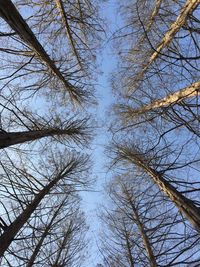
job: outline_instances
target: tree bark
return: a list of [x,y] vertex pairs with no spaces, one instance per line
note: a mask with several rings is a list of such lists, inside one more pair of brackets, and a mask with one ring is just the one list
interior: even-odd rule
[[187,0],[185,4],[175,22],[171,25],[169,29],[164,36],[161,41],[158,45],[153,53],[150,57],[146,64],[144,65],[142,69],[136,77],[135,81],[140,81],[143,77],[145,73],[153,62],[156,60],[162,50],[167,46],[168,46],[173,39],[176,34],[181,28],[185,23],[188,16],[190,14],[193,12],[200,2],[199,0]]
[[56,66],[42,46],[26,22],[20,14],[17,9],[14,5],[11,0],[0,0],[0,15],[9,25],[20,37],[26,44],[28,44],[40,59],[43,63],[44,62],[57,78],[64,84],[66,90],[68,91],[71,98],[78,101],[78,94],[75,89],[73,85],[66,81],[64,77],[60,71]]
[[147,27],[146,25],[144,36],[139,39],[137,46],[142,44],[145,38],[146,34],[150,31],[153,24],[155,20],[156,15],[157,16],[161,6],[163,0],[156,0],[155,7],[149,19],[148,20]]
[[70,44],[74,54],[81,69],[82,69],[82,65],[80,57],[78,52],[75,46],[75,45],[72,34],[68,21],[65,11],[64,6],[62,0],[55,0],[57,8],[59,12],[63,22],[64,26],[65,27],[68,38]]
[[156,100],[149,104],[142,106],[141,108],[135,109],[128,107],[125,108],[125,111],[122,112],[125,116],[126,117],[131,119],[139,115],[141,115],[153,110],[165,107],[176,104],[184,99],[193,97],[198,95],[200,90],[200,81],[194,83],[189,86],[171,94],[170,94],[163,98],[158,100]]
[[44,137],[53,136],[58,135],[56,136],[66,135],[71,136],[80,134],[80,132],[78,129],[74,128],[70,129],[52,129],[38,130],[19,132],[8,132],[10,133],[2,132],[0,134],[0,149],[8,147],[14,145],[27,142],[36,140]]
[[45,239],[49,233],[50,230],[52,225],[60,210],[63,206],[63,203],[61,203],[61,204],[55,212],[51,219],[49,223],[46,227],[45,230],[42,235],[31,256],[30,259],[27,264],[26,267],[32,267],[34,264],[36,258],[42,246]]
[[47,185],[37,194],[33,200],[13,222],[8,226],[4,232],[0,237],[0,257],[2,257],[20,230],[26,223],[32,214],[36,209],[41,201],[50,191],[61,179],[63,179],[66,174],[71,172],[73,168],[73,163],[72,166],[68,168],[68,169],[64,171],[64,174],[59,174]]
[[[134,214],[134,220],[138,228],[142,238],[144,247],[146,251],[148,257],[149,263],[151,267],[156,267],[158,266],[152,249],[151,246],[148,236],[147,237],[146,232],[143,224],[141,220],[136,207],[132,200],[130,195],[129,194],[128,190],[125,188],[124,192],[126,195],[128,199],[127,199],[130,204]],[[124,189],[124,187],[122,188]]]
[[200,234],[200,208],[197,207],[192,200],[189,199],[183,195],[173,186],[159,173],[155,170],[148,166],[146,159],[141,156],[141,154],[137,153],[137,155],[131,155],[126,158],[133,162],[138,166],[141,167],[153,180],[164,194],[168,196],[169,198],[176,206],[182,214]]

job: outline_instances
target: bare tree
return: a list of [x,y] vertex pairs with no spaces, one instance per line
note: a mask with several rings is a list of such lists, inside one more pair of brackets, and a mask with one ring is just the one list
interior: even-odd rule
[[4,263],[8,263],[12,266],[25,266],[29,267],[37,265],[38,266],[69,266],[67,265],[76,266],[80,266],[86,257],[87,247],[85,235],[88,228],[87,228],[84,215],[80,210],[80,199],[77,194],[73,192],[69,193],[67,196],[50,198],[46,199],[46,201],[40,204],[35,214],[20,234],[20,238],[15,239],[14,244],[10,246],[3,260]]
[[[0,221],[0,242],[3,244],[0,249],[1,264],[8,266],[45,266],[81,266],[85,258],[84,250],[87,246],[85,236],[87,228],[84,215],[80,208],[80,200],[76,192],[85,189],[89,179],[88,170],[88,157],[80,152],[92,137],[92,126],[88,109],[84,109],[79,113],[77,107],[82,107],[83,101],[94,102],[93,93],[94,87],[93,83],[97,73],[96,58],[96,53],[99,48],[103,28],[99,13],[99,3],[95,0],[84,1],[80,0],[70,1],[50,1],[43,0],[39,2],[18,0],[14,1],[0,0],[0,36],[1,40],[0,51],[1,64],[0,87],[0,150],[1,158],[0,163],[1,183],[0,190],[1,194],[0,203],[1,208]],[[38,140],[33,150],[32,142]]]
[[65,87],[66,90],[68,91],[71,98],[77,101],[79,101],[80,93],[78,93],[72,84],[69,83],[64,77],[53,61],[50,58],[40,43],[36,38],[34,34],[26,22],[22,17],[11,1],[1,1],[1,8],[0,12],[1,16],[20,37],[23,41],[29,45],[36,54],[48,67],[50,71],[60,79]]
[[141,80],[144,74],[152,63],[154,62],[161,52],[173,39],[176,34],[185,23],[188,16],[190,14],[196,9],[199,4],[199,0],[197,0],[191,1],[189,0],[185,2],[185,4],[180,12],[179,16],[177,17],[176,21],[173,22],[168,31],[167,31],[162,39],[155,49],[155,50],[150,57],[145,65],[142,69],[140,73],[136,75],[136,80],[139,81]]
[[70,29],[66,13],[65,12],[64,5],[62,1],[63,0],[57,0],[56,3],[56,5],[62,18],[63,23],[66,30],[66,32],[68,36],[70,44],[72,48],[74,55],[75,55],[79,65],[80,65],[81,69],[82,67],[82,63],[81,65],[80,57],[75,46],[71,31],[71,29]]
[[149,104],[143,106],[137,109],[132,109],[131,107],[121,106],[122,110],[122,113],[126,119],[126,120],[130,120],[137,116],[141,115],[139,114],[144,114],[155,110],[158,109],[169,107],[178,103],[184,100],[184,99],[191,98],[198,96],[200,88],[200,82],[195,82],[187,87],[168,95],[162,99],[160,99],[153,101]]
[[[48,121],[42,124],[38,121],[35,121],[34,124],[32,122],[32,127],[24,124],[28,129],[24,131],[13,131],[15,132],[9,131],[10,132],[5,131],[1,131],[0,136],[0,148],[4,148],[18,144],[23,144],[21,143],[29,142],[46,137],[58,137],[57,140],[62,140],[66,143],[71,143],[82,144],[86,143],[90,135],[88,130],[90,126],[86,127],[88,119],[84,119],[76,120],[70,119],[63,122],[59,121],[59,123],[53,123],[53,120]],[[56,120],[56,118],[53,119]]]
[[176,188],[169,183],[164,177],[161,170],[160,172],[159,172],[149,166],[148,160],[144,157],[140,151],[136,150],[133,151],[126,147],[118,147],[119,154],[119,158],[121,158],[129,161],[136,164],[136,165],[144,170],[153,180],[158,186],[160,190],[164,192],[177,207],[182,214],[187,218],[195,229],[199,232],[200,232],[200,228],[199,221],[200,217],[199,207],[196,206],[194,201],[191,200],[186,197],[179,192],[178,192]]
[[[94,51],[96,51],[99,35],[103,30],[100,24],[97,10],[91,2],[64,3],[60,0],[61,12],[62,10],[61,18],[65,17],[65,22],[68,21],[68,39],[71,47],[73,46],[73,53],[70,52],[71,48],[66,44],[66,32],[63,32],[63,19],[60,19],[60,12],[55,13],[56,7],[56,3],[48,3],[44,0],[36,6],[32,1],[28,2],[26,6],[30,7],[30,16],[25,20],[18,10],[22,8],[22,13],[24,6],[23,1],[17,1],[14,6],[13,2],[2,1],[1,6],[1,16],[14,31],[14,35],[2,35],[4,46],[0,49],[2,53],[7,56],[7,65],[4,65],[4,69],[13,69],[11,75],[5,75],[0,79],[5,82],[1,89],[12,85],[12,91],[23,92],[27,93],[31,91],[35,93],[42,88],[45,95],[47,89],[53,89],[51,94],[65,96],[67,92],[72,102],[81,104],[83,99],[89,101],[92,95],[93,86],[91,85],[92,75],[88,73],[94,73],[92,66],[94,62]],[[84,67],[84,72],[77,64],[77,55],[81,53],[78,57]],[[69,20],[65,12],[64,8],[69,9],[70,15]],[[10,49],[6,49],[9,44]],[[85,41],[83,35],[86,37]]]
[[[196,30],[199,21],[196,17],[199,9],[199,1],[172,1],[161,2],[155,1],[149,1],[148,5],[145,1],[135,1],[132,5],[123,2],[120,9],[123,10],[124,26],[115,36],[116,43],[120,44],[117,48],[120,60],[117,74],[113,79],[113,88],[117,89],[119,100],[115,107],[115,116],[113,124],[114,141],[117,145],[117,156],[116,161],[123,161],[122,167],[129,169],[129,162],[142,169],[158,186],[162,192],[166,194],[184,216],[190,221],[191,225],[199,231],[199,185],[198,181],[199,171],[198,165],[199,159],[199,118],[198,114],[199,104],[199,72],[197,67],[199,60],[199,49],[198,40],[199,34]],[[155,14],[153,23],[150,17]]]
[[[199,237],[195,233],[190,231],[185,225],[184,221],[180,215],[165,198],[155,187],[152,183],[147,181],[148,177],[139,171],[132,174],[132,178],[129,174],[123,174],[119,177],[114,177],[108,188],[110,203],[108,208],[104,207],[103,212],[103,222],[104,232],[102,236],[101,250],[104,264],[103,266],[169,266],[191,264],[199,262],[198,251],[198,243]],[[186,246],[186,239],[188,242]]]
[[[43,199],[51,193],[53,188],[57,188],[54,193],[55,196],[60,186],[61,192],[67,194],[74,190],[73,185],[81,184],[81,179],[79,176],[76,180],[76,175],[80,176],[81,172],[85,170],[86,158],[82,156],[69,155],[69,151],[67,156],[66,154],[65,161],[61,160],[62,155],[58,154],[56,159],[54,157],[43,167],[44,173],[36,169],[35,171],[40,176],[40,179],[28,173],[24,168],[20,169],[15,167],[15,169],[9,169],[9,166],[4,166],[1,164],[5,172],[5,180],[1,187],[1,192],[5,199],[9,198],[15,202],[11,204],[11,212],[9,212],[8,203],[4,202],[2,197],[1,204],[5,209],[9,223],[6,228],[4,226],[2,235],[0,237],[2,243],[1,250],[1,256],[2,256],[23,227],[28,221]],[[18,206],[12,208],[13,204]],[[51,160],[51,167],[48,165]],[[11,166],[14,167],[13,163],[11,161]],[[10,219],[14,214],[14,219]],[[66,179],[66,185],[64,182]],[[45,175],[49,174],[49,176]]]

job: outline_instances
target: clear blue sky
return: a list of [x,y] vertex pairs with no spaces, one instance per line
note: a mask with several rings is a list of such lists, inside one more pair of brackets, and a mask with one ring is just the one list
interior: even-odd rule
[[109,180],[109,175],[107,168],[106,169],[108,159],[104,153],[105,148],[109,141],[111,137],[108,131],[108,119],[109,107],[113,100],[111,89],[109,82],[109,76],[111,72],[115,67],[116,61],[112,53],[111,43],[109,40],[112,34],[117,28],[120,22],[120,18],[115,14],[116,8],[116,0],[111,0],[103,4],[101,8],[101,12],[107,20],[108,29],[106,30],[107,34],[105,38],[103,46],[102,53],[98,55],[98,61],[100,64],[100,70],[102,73],[99,77],[98,81],[98,85],[96,87],[96,93],[98,102],[98,106],[95,108],[94,113],[95,118],[98,120],[101,127],[97,131],[97,135],[93,143],[93,150],[92,157],[94,164],[93,175],[98,178],[95,186],[95,190],[100,192],[87,192],[82,194],[83,200],[83,207],[86,213],[88,223],[90,227],[89,234],[91,241],[89,248],[91,254],[89,260],[81,267],[95,267],[97,263],[101,260],[96,242],[98,241],[100,226],[99,219],[97,218],[97,214],[99,210],[99,206],[103,203],[105,203],[104,188],[105,182]]

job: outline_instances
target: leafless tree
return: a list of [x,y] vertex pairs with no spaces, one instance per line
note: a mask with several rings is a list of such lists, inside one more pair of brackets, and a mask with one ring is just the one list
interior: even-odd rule
[[[92,72],[86,70],[92,69],[93,52],[96,48],[98,41],[99,32],[103,31],[98,18],[97,11],[91,1],[84,2],[78,1],[76,3],[57,1],[49,3],[42,1],[36,5],[31,1],[24,2],[18,1],[14,4],[10,1],[2,1],[0,13],[5,22],[6,22],[15,34],[2,34],[5,46],[0,49],[2,53],[6,55],[6,59],[7,63],[3,66],[4,71],[12,68],[12,75],[5,75],[1,78],[1,82],[5,81],[1,89],[6,88],[9,86],[18,91],[27,93],[30,92],[35,92],[42,88],[44,94],[46,89],[53,89],[50,94],[60,94],[63,98],[67,92],[72,102],[81,104],[83,99],[88,101],[91,98],[90,89],[85,89],[85,87],[91,88],[91,76],[87,74]],[[68,21],[68,40],[73,51],[71,54],[70,49],[65,40],[66,34],[62,29],[67,27],[63,25],[63,18],[65,25]],[[30,14],[28,18],[24,19],[20,12],[24,7],[25,4],[28,9]],[[79,67],[80,63],[85,66],[85,72]],[[70,14],[68,19],[67,10]],[[10,49],[6,49],[9,44]],[[91,52],[92,50],[92,55],[88,56]],[[86,63],[85,59],[88,59]]]
[[199,1],[148,1],[135,1],[132,6],[122,2],[121,9],[124,10],[123,16],[126,24],[115,38],[115,42],[120,43],[119,47],[117,51],[120,55],[120,63],[117,71],[118,73],[113,80],[114,87],[118,92],[121,87],[122,97],[117,104],[117,112],[121,114],[126,125],[136,125],[137,120],[150,124],[154,123],[158,125],[161,122],[169,125],[169,129],[179,129],[183,126],[199,137],[199,121],[198,117],[199,99],[199,74],[198,70],[199,58],[199,47],[198,42],[199,34],[197,29],[199,22],[196,16],[198,12]]
[[60,120],[59,115],[54,112],[52,115],[39,116],[36,112],[31,112],[26,109],[20,109],[12,103],[12,107],[2,105],[1,119],[1,123],[2,127],[0,135],[0,148],[5,148],[13,145],[26,143],[46,137],[51,137],[58,141],[60,140],[64,143],[73,145],[71,144],[75,143],[77,145],[83,144],[87,144],[90,139],[91,135],[92,128],[89,124],[89,117],[82,118],[78,115],[74,114],[74,116],[70,118],[65,117],[62,120],[63,114]]
[[0,0],[0,36],[1,40],[0,51],[1,64],[0,85],[0,152],[1,156],[0,165],[1,180],[0,193],[0,241],[2,245],[0,249],[1,264],[8,266],[81,266],[85,258],[84,250],[87,246],[85,237],[87,229],[84,215],[80,208],[80,201],[77,191],[85,189],[88,184],[89,177],[88,156],[80,152],[90,141],[94,124],[90,118],[89,107],[83,108],[84,101],[94,103],[94,84],[97,74],[96,54],[99,49],[103,31],[103,24],[99,14],[99,8],[100,2],[95,0],[56,1],[20,1]]
[[[115,178],[112,189],[110,193],[113,205],[112,211],[106,209],[105,222],[109,229],[109,234],[103,239],[104,243],[103,253],[106,266],[170,266],[194,264],[198,264],[198,235],[200,231],[199,192],[199,118],[198,114],[199,104],[199,72],[198,68],[199,60],[199,34],[198,30],[199,22],[197,15],[199,8],[199,1],[167,1],[135,1],[131,3],[124,1],[120,2],[119,6],[123,19],[122,27],[114,35],[113,41],[119,61],[118,66],[113,74],[112,81],[113,90],[117,93],[117,100],[114,106],[114,117],[112,117],[112,126],[114,149],[114,171],[122,173],[120,181]],[[155,239],[151,237],[152,225],[158,231]],[[145,177],[152,182],[152,186],[148,189]],[[177,251],[174,247],[176,240],[180,246]],[[143,237],[141,243],[134,235]],[[145,259],[141,257],[138,251],[146,255]],[[152,205],[156,210],[147,209]],[[159,206],[164,212],[159,214]],[[162,223],[169,218],[167,225]],[[143,244],[137,250],[137,244]],[[163,209],[167,205],[169,210]],[[184,231],[185,227],[191,230]],[[160,233],[163,238],[158,238]],[[151,212],[156,216],[150,216]],[[187,244],[186,240],[190,240]]]
[[85,237],[87,229],[85,222],[84,214],[80,210],[79,206],[80,204],[80,200],[77,194],[70,192],[67,196],[54,198],[55,199],[47,199],[47,201],[40,206],[35,215],[29,222],[21,233],[20,238],[16,239],[13,245],[10,246],[9,250],[3,260],[3,262],[11,265],[12,266],[49,266],[81,266],[80,264],[84,262],[85,255],[87,251],[86,239]]
[[[199,47],[198,42],[199,34],[197,30],[199,23],[197,16],[199,8],[199,1],[148,1],[135,1],[131,5],[122,1],[121,6],[124,23],[123,27],[114,36],[114,40],[118,45],[117,49],[120,61],[117,69],[118,75],[113,78],[113,88],[117,90],[119,99],[115,106],[115,117],[113,125],[114,139],[117,149],[117,156],[116,161],[130,163],[142,169],[172,201],[183,215],[190,221],[191,225],[199,231],[199,185],[198,181],[199,171],[199,118],[198,114],[199,104],[199,71],[197,67],[199,62]],[[189,212],[195,212],[191,217]],[[183,200],[182,204],[178,202]]]
[[76,156],[68,152],[67,154],[62,154],[58,153],[53,155],[44,161],[39,163],[40,170],[38,170],[33,161],[29,166],[29,170],[32,170],[33,174],[27,171],[25,167],[16,167],[16,163],[14,164],[10,159],[10,167],[7,163],[4,167],[2,162],[1,166],[4,171],[3,179],[1,187],[1,205],[4,210],[4,214],[2,221],[6,222],[6,227],[3,226],[0,238],[3,245],[1,247],[1,256],[3,256],[6,251],[14,240],[19,237],[20,233],[23,228],[31,218],[32,215],[37,216],[37,209],[39,204],[52,194],[53,197],[59,194],[67,195],[86,183],[86,181],[81,181],[81,173],[87,170],[86,164],[87,158],[80,155]]
[[126,173],[114,178],[108,190],[110,201],[108,207],[104,207],[103,215],[104,231],[102,234],[102,239],[101,250],[103,258],[104,266],[169,266],[184,265],[198,263],[199,259],[198,254],[199,244],[198,246],[199,239],[198,235],[193,231],[187,228],[183,219],[159,191],[155,187],[155,185],[148,181],[148,177],[143,173],[135,171],[132,177]]
[[189,199],[179,192],[178,192],[176,188],[170,184],[170,182],[165,179],[163,175],[161,169],[159,172],[152,168],[148,163],[150,161],[148,157],[148,160],[142,155],[140,151],[136,150],[131,150],[127,148],[123,147],[119,148],[119,156],[122,160],[124,157],[124,159],[136,164],[136,165],[144,170],[153,180],[158,186],[160,190],[164,192],[177,207],[180,211],[190,222],[197,231],[200,232],[199,218],[198,217],[200,216],[199,207],[195,205],[195,202],[190,199]]

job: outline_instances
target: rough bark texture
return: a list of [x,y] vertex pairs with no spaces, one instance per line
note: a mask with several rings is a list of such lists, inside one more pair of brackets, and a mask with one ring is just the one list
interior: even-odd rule
[[80,57],[75,45],[71,30],[69,25],[67,17],[65,11],[64,6],[62,0],[54,0],[56,1],[56,5],[62,19],[64,26],[65,27],[69,42],[71,46],[73,52],[81,69],[82,69],[82,65]]
[[[183,195],[173,186],[165,179],[163,177],[161,174],[149,167],[144,158],[138,154],[137,156],[134,156],[134,160],[137,165],[145,170],[147,174],[151,177],[152,177],[153,181],[157,184],[161,191],[163,191],[170,199],[176,206],[183,215],[200,234],[200,210],[194,203],[194,202]],[[133,159],[130,158],[132,161]]]
[[183,100],[184,99],[193,97],[198,95],[200,90],[200,81],[199,81],[197,82],[196,82],[187,87],[180,90],[167,96],[162,99],[156,100],[149,104],[142,106],[141,108],[135,109],[127,107],[124,113],[125,117],[129,118],[133,118],[137,116],[156,109],[171,106],[169,105],[173,105]]
[[51,129],[47,129],[45,130],[38,130],[19,132],[13,132],[5,133],[7,132],[0,133],[0,149],[8,147],[14,145],[31,141],[45,137],[49,136],[60,135],[68,135],[70,138],[70,136],[78,134],[78,130],[74,129]]
[[5,252],[8,248],[13,240],[20,230],[28,220],[37,207],[41,201],[50,191],[63,177],[63,175],[59,175],[54,179],[37,194],[34,199],[12,223],[8,226],[4,232],[0,237],[0,257],[2,257]]
[[186,22],[187,16],[193,12],[200,2],[200,0],[187,0],[185,4],[175,22],[171,25],[169,29],[164,36],[161,41],[158,45],[153,53],[150,57],[146,64],[143,67],[141,71],[136,77],[136,81],[141,81],[142,78],[145,73],[150,66],[156,59],[159,55],[162,50],[169,45],[169,44],[173,39],[176,34]]
[[72,98],[76,99],[77,97],[77,93],[74,88],[73,85],[66,81],[59,69],[56,66],[42,46],[26,22],[20,14],[12,2],[13,1],[7,0],[0,0],[0,15],[9,25],[20,37],[23,41],[31,47],[34,52],[35,52],[42,62],[44,62],[53,73],[55,75],[59,78],[62,82]]

